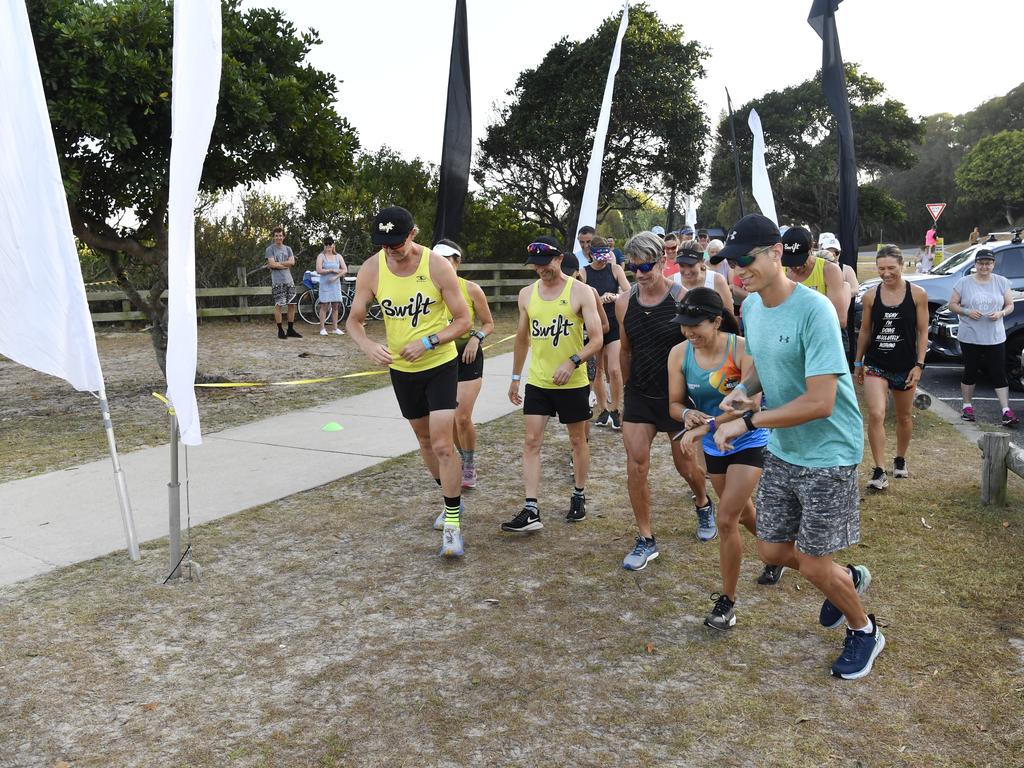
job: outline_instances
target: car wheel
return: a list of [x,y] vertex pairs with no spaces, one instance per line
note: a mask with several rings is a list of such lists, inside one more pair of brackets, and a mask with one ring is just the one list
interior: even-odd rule
[[1024,356],[1024,333],[1019,333],[1007,340],[1006,347],[1006,374],[1009,388],[1018,392],[1024,392]]

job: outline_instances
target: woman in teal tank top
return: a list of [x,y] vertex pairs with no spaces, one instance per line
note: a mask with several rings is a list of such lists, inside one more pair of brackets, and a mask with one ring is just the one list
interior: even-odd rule
[[761,476],[764,449],[769,436],[765,428],[748,431],[735,440],[731,449],[723,453],[716,447],[713,438],[714,418],[722,413],[720,403],[741,381],[744,365],[749,366],[742,337],[737,337],[735,319],[725,312],[722,298],[713,289],[697,288],[687,292],[675,318],[686,339],[671,350],[668,361],[670,417],[684,423],[685,429],[681,436],[685,450],[693,451],[698,439],[702,442],[707,470],[719,500],[717,523],[720,545],[721,592],[712,595],[715,604],[704,625],[724,631],[735,625],[735,604],[742,553],[742,542],[738,527],[741,522],[755,537],[755,512],[752,495]]

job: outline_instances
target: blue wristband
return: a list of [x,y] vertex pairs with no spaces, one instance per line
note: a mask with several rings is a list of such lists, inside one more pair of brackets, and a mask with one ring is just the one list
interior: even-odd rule
[[707,421],[708,431],[709,434],[713,434],[715,431],[717,426],[714,416]]
[[421,337],[421,341],[426,349],[428,351],[433,349],[433,345],[430,342],[428,336]]

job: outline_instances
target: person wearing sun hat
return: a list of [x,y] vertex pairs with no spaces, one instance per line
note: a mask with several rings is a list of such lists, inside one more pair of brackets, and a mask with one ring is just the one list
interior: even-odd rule
[[[591,241],[591,263],[579,271],[579,279],[597,291],[602,310],[606,317],[610,329],[604,334],[603,345],[598,355],[598,362],[593,389],[600,407],[600,412],[594,424],[600,427],[610,426],[616,430],[621,429],[622,376],[619,358],[620,338],[619,324],[615,316],[615,302],[620,294],[629,291],[630,285],[622,268],[618,265],[612,248],[604,238],[596,236]],[[604,376],[607,372],[609,394],[605,391]]]
[[[772,429],[756,499],[758,551],[762,561],[797,570],[826,596],[819,613],[819,624],[832,629],[848,623],[842,652],[830,668],[833,675],[852,680],[869,674],[886,641],[873,617],[865,612],[861,597],[871,583],[871,574],[864,565],[843,567],[834,561],[835,554],[860,540],[858,467],[864,455],[864,427],[842,343],[836,310],[824,296],[788,279],[782,265],[785,249],[776,223],[760,214],[750,214],[732,226],[721,255],[730,262],[750,295],[744,305],[746,354],[753,358],[741,381],[719,404],[723,413],[712,430],[719,450],[730,448],[741,435],[758,428]],[[758,411],[755,396],[762,393],[769,408]]]

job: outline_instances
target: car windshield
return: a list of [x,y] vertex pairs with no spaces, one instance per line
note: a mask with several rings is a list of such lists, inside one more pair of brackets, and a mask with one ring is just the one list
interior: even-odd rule
[[930,270],[928,274],[939,275],[948,275],[953,273],[959,269],[966,262],[972,258],[974,253],[975,248],[968,248],[941,262]]

